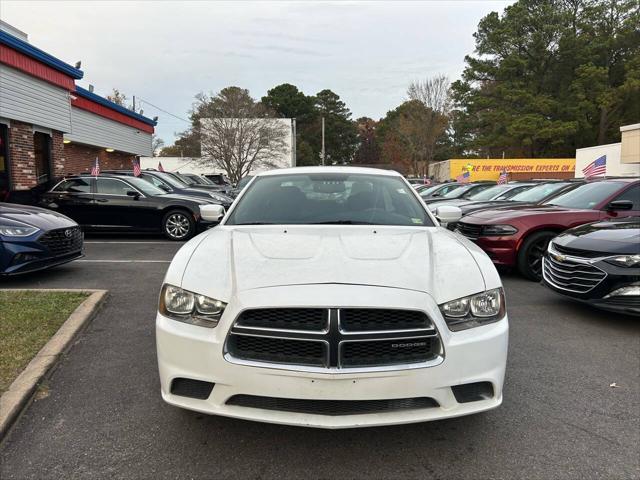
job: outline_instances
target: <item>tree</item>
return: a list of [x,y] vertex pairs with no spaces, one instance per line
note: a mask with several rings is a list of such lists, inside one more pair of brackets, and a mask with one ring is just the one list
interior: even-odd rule
[[199,93],[192,117],[199,117],[197,133],[201,141],[202,165],[214,166],[227,172],[231,181],[235,183],[247,175],[256,167],[272,167],[274,161],[282,156],[286,151],[286,137],[289,129],[279,120],[272,117],[272,113],[263,105],[252,98],[247,90],[236,87],[227,87],[214,96]]
[[269,90],[266,96],[262,96],[262,104],[274,112],[279,117],[296,119],[296,147],[297,165],[317,165],[319,162],[319,150],[315,151],[311,145],[313,142],[312,136],[316,134],[314,126],[317,118],[317,113],[314,107],[314,98],[306,95],[293,85],[285,83],[277,86]]
[[367,117],[361,117],[356,120],[356,124],[358,133],[358,147],[355,153],[353,161],[354,164],[366,164],[368,165],[380,163],[381,160],[380,147],[377,136],[377,129],[378,123],[372,119]]
[[640,56],[640,5],[634,0],[613,1],[609,0],[521,0],[505,8],[501,16],[495,11],[482,19],[475,34],[477,56],[465,58],[467,65],[460,80],[452,85],[455,106],[460,116],[456,125],[467,130],[458,136],[469,140],[465,148],[480,155],[541,156],[572,156],[579,147],[616,141],[619,137],[618,126],[637,120],[640,109],[640,61],[635,60]]
[[106,99],[118,105],[140,114],[144,112],[140,109],[136,109],[133,104],[128,102],[128,97],[117,88],[113,88],[111,94],[106,96]]
[[310,142],[317,152],[321,152],[321,119],[325,117],[325,161],[326,165],[350,163],[358,146],[358,134],[356,126],[351,120],[351,113],[339,96],[330,90],[326,89],[316,93],[314,104],[317,116],[311,129]]
[[153,135],[152,133],[152,156],[155,157],[159,156],[164,146],[164,141],[160,138],[154,133]]
[[437,75],[437,76],[425,79],[421,81],[414,81],[410,83],[407,93],[409,100],[417,100],[433,111],[445,116],[449,114],[452,102],[450,88],[450,82],[447,76],[443,75]]

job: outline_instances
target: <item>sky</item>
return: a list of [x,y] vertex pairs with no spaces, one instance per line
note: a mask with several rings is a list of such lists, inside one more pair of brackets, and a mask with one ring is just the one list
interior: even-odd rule
[[354,119],[363,116],[379,119],[406,99],[406,88],[411,81],[445,73],[452,81],[460,77],[464,67],[464,56],[474,52],[473,34],[481,18],[492,11],[502,11],[511,1],[355,2],[305,2],[107,1],[28,1],[0,0],[0,18],[28,34],[30,43],[71,64],[81,59],[84,78],[76,83],[84,87],[93,84],[97,94],[108,95],[114,86],[131,98],[134,94],[148,117],[159,116],[156,132],[168,144],[173,143],[175,133],[188,129],[188,112],[198,91],[214,92],[231,85],[247,88],[255,99],[259,99],[271,88],[282,83],[292,83],[309,96],[327,87],[340,96],[351,110]]

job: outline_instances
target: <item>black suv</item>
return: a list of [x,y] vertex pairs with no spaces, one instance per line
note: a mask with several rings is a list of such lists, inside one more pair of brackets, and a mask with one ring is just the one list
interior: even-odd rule
[[40,205],[61,213],[73,219],[86,230],[130,232],[160,232],[172,240],[185,240],[215,223],[202,221],[199,205],[220,204],[212,198],[185,196],[173,193],[170,194],[146,181],[139,178],[120,175],[101,174],[97,177],[81,176],[72,176],[64,179],[43,195],[40,200]]

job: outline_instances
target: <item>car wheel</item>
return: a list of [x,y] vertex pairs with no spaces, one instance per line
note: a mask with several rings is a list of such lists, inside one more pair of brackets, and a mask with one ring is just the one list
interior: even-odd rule
[[163,219],[163,232],[168,239],[177,241],[186,240],[192,237],[195,231],[195,221],[192,215],[183,210],[172,210],[165,215]]
[[542,258],[546,250],[551,239],[555,237],[558,233],[547,231],[541,231],[531,234],[526,238],[518,252],[517,262],[519,272],[526,278],[533,281],[540,281],[542,277]]

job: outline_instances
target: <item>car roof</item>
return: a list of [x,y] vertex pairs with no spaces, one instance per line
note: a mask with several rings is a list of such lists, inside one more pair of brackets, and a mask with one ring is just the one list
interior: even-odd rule
[[266,176],[300,174],[331,173],[362,174],[385,176],[402,177],[401,174],[393,170],[388,170],[375,168],[359,167],[335,166],[312,166],[308,167],[295,167],[291,168],[270,170],[265,172],[258,173],[255,175],[259,177]]

